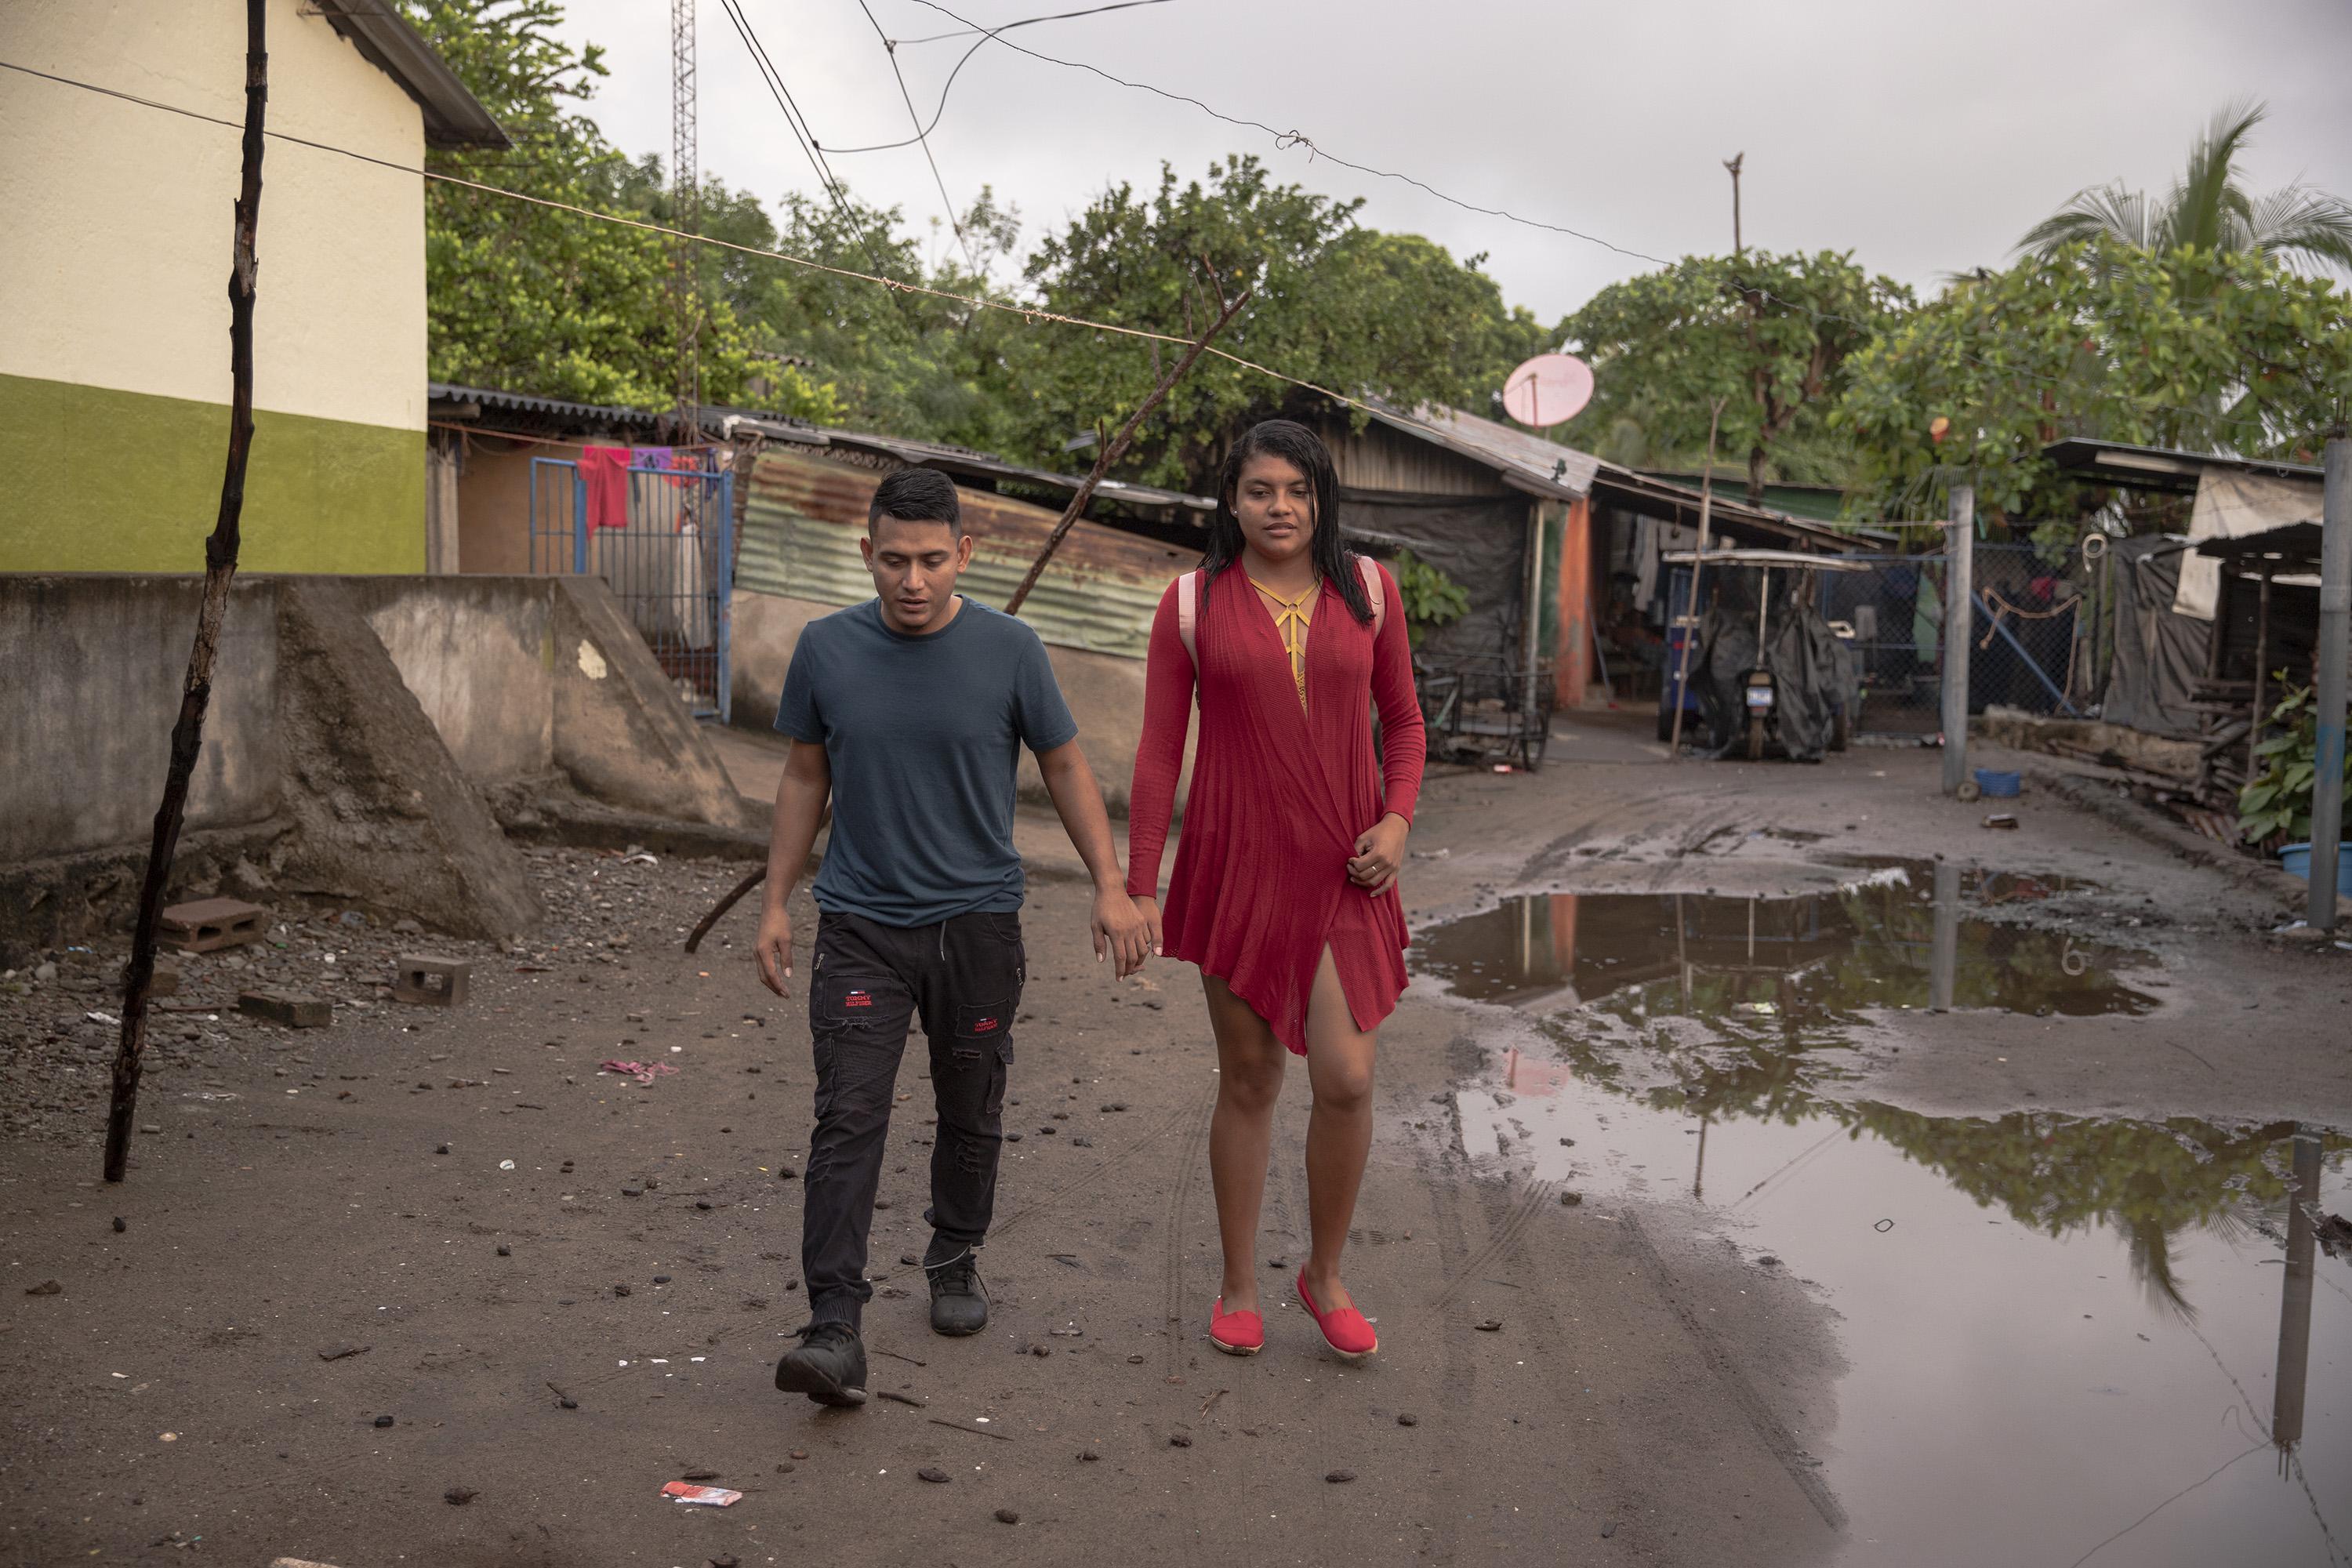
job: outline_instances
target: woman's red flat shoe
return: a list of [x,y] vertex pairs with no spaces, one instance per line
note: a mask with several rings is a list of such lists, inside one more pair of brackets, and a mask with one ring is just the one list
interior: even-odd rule
[[1377,1352],[1379,1343],[1376,1332],[1362,1313],[1351,1306],[1326,1313],[1318,1308],[1307,1289],[1303,1269],[1295,1281],[1299,1300],[1316,1323],[1328,1345],[1339,1354],[1357,1358],[1368,1357]]
[[1263,1349],[1265,1340],[1263,1320],[1258,1312],[1250,1310],[1226,1313],[1220,1296],[1213,1305],[1210,1337],[1216,1350],[1234,1355],[1254,1355]]

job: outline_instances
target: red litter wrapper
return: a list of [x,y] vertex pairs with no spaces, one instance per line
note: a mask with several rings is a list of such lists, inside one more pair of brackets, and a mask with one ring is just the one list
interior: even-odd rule
[[661,1494],[687,1505],[725,1507],[739,1501],[743,1495],[740,1491],[712,1486],[701,1485],[680,1480],[666,1484]]

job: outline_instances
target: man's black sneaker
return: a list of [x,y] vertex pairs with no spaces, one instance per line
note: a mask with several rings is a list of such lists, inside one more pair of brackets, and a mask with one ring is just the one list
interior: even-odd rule
[[797,1331],[803,1343],[782,1355],[776,1367],[775,1384],[780,1391],[805,1394],[812,1400],[832,1406],[857,1406],[866,1402],[866,1363],[861,1338],[854,1327],[837,1321],[811,1323]]
[[950,1336],[967,1336],[980,1332],[987,1325],[990,1301],[977,1270],[975,1254],[969,1247],[946,1262],[924,1265],[929,1284],[931,1325],[936,1332]]

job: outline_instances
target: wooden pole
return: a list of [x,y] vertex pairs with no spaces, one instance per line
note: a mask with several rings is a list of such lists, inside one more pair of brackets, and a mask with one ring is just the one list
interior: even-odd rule
[[[2258,591],[2254,654],[2255,658],[2247,747],[2246,783],[2252,784],[2259,769],[2259,748],[2264,732],[2266,686],[2273,580],[2276,563],[2265,558],[2263,563]],[[2231,570],[2229,563],[2224,563],[2223,571]]]
[[1947,579],[1942,654],[1941,711],[1944,747],[1942,778],[1943,794],[1955,795],[1968,776],[1967,749],[1973,610],[1972,574],[1975,531],[1973,483],[1955,483],[1950,489],[1951,516],[1947,531]]
[[1191,344],[1108,445],[1100,445],[1097,459],[1015,591],[1003,608],[1005,614],[1016,616],[1069,530],[1078,519],[1111,464],[1126,452],[1144,418],[1156,407],[1220,332],[1247,303],[1255,291],[1246,289],[1229,303],[1199,339]]
[[1731,176],[1733,199],[1734,254],[1738,258],[1745,254],[1741,236],[1740,202],[1740,177],[1744,163],[1744,151],[1723,163]]
[[257,263],[256,247],[267,101],[266,0],[247,0],[246,95],[239,190],[234,211],[233,263],[228,283],[232,384],[228,445],[215,527],[205,542],[205,575],[199,618],[185,678],[181,710],[173,730],[164,790],[154,820],[150,857],[132,935],[104,1152],[104,1180],[123,1181],[133,1121],[161,909],[184,818],[187,796],[200,746],[222,624],[238,555],[247,465],[253,432],[253,325]]
[[[1674,709],[1669,744],[1669,763],[1678,760],[1692,644],[1696,640],[1701,584],[1711,520],[1712,475],[1721,411],[1727,399],[1718,396],[1711,406],[1709,438],[1703,477],[1697,546],[1692,568],[1690,598],[1686,612],[1691,625],[1685,629],[1678,668],[1673,689]],[[1672,595],[1669,588],[1669,633],[1673,632]]]
[[686,942],[684,951],[690,954],[697,952],[701,942],[719,919],[738,902],[763,881],[767,874],[767,868],[763,865],[743,877],[709,912],[692,931]]
[[2316,930],[2331,930],[2336,919],[2336,870],[2342,826],[2347,696],[2347,662],[2352,662],[2352,443],[2338,436],[2327,443],[2325,454],[2321,576],[2317,647],[2315,792],[2312,811],[2312,859],[2306,921]]

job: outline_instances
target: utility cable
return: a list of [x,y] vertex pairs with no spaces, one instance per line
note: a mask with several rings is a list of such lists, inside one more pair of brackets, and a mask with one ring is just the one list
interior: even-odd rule
[[[1310,153],[1366,175],[1408,184],[1444,203],[1467,212],[1586,241],[1627,258],[1672,270],[1680,264],[1571,226],[1527,216],[1507,208],[1483,205],[1452,195],[1413,175],[1360,163],[1336,154],[1297,128],[1284,132],[1261,121],[1226,113],[1192,96],[1121,77],[1087,62],[1060,58],[998,36],[1005,29],[984,30],[938,0],[914,1],[986,36],[972,46],[974,51],[992,39],[1037,60],[1088,73],[1116,85],[1189,105],[1223,122],[1268,134],[1279,151],[1302,146]],[[1880,325],[1837,312],[1819,310],[1735,277],[1731,287],[1759,300],[1769,300],[1815,323],[1834,322],[1874,335]],[[1997,364],[1964,351],[1956,357],[1999,376],[2063,386],[2069,378]],[[2222,428],[2251,428],[2267,436],[2272,433],[2261,419],[2242,416],[2219,419]],[[2150,404],[2150,411],[2187,415],[2201,419],[2212,418],[2210,410]]]
[[947,218],[966,258],[968,267],[976,280],[981,280],[981,269],[949,193],[899,65],[897,54],[898,44],[887,36],[866,0],[859,0],[860,7],[884,47],[912,123],[917,127],[917,137],[942,201]]
[[721,5],[751,55],[772,95],[846,228],[856,237],[877,273],[887,272],[869,236],[848,207],[842,185],[823,156],[822,149],[775,66],[735,0],[721,0]]
[[897,40],[902,44],[915,45],[967,36],[975,32],[988,32],[991,36],[1015,28],[1048,22],[1077,18],[1131,8],[1169,3],[1169,0],[1118,0],[1116,3],[1022,19],[991,29],[972,27],[919,37]]
[[[894,290],[1023,316],[1031,325],[1042,321],[1137,339],[1189,346],[1191,339],[1148,329],[1099,321],[1035,307],[959,294],[886,276],[864,272],[771,248],[744,246],[634,217],[520,192],[277,131],[268,131],[269,139],[337,154],[412,176],[608,223],[788,264],[835,276],[868,281]],[[1,68],[235,130],[241,130],[241,122],[2,59]],[[1380,412],[1366,401],[1274,369],[1213,345],[1205,353],[1365,413]],[[2148,405],[2150,411],[2201,415],[2202,410],[2167,405]],[[2002,368],[2003,374],[2026,377],[2026,373]],[[2242,419],[2225,422],[2239,425],[2255,423]]]
[[925,38],[901,41],[913,43],[934,41],[977,33],[982,36],[962,54],[950,72],[929,123],[924,125],[918,117],[916,138],[857,147],[828,149],[843,155],[895,150],[914,144],[936,129],[943,114],[950,92],[963,68],[983,45],[1005,31],[1036,23],[1081,16],[1137,5],[1166,3],[1166,0],[1125,0],[1124,4],[1013,21],[993,28],[970,26],[961,31],[934,35]]

